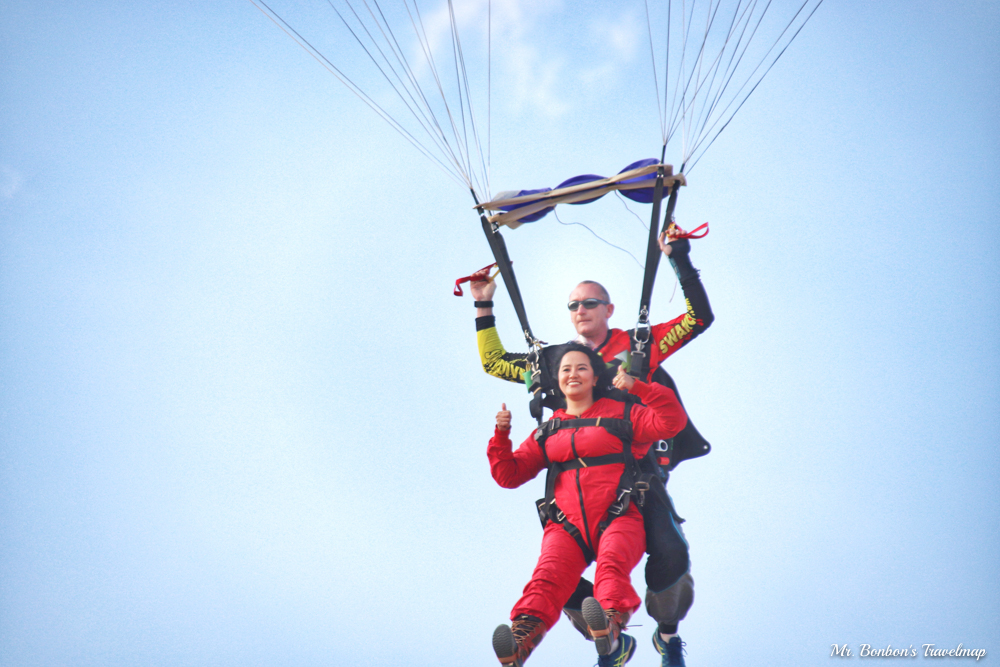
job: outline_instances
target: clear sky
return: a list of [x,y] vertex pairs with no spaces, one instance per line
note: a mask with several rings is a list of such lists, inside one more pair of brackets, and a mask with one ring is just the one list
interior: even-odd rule
[[[484,451],[501,401],[513,407],[515,440],[531,431],[523,388],[487,377],[477,362],[471,299],[451,296],[452,281],[492,261],[469,195],[381,121],[248,2],[110,3],[4,0],[0,17],[0,664],[6,666],[495,665],[490,640],[530,575],[541,537],[532,502],[542,492],[540,479],[512,492],[496,487]],[[712,232],[691,251],[718,317],[710,330],[666,363],[713,453],[679,467],[670,483],[691,547],[697,600],[681,629],[690,665],[826,665],[833,645],[972,647],[1000,653],[1000,343],[1000,195],[1000,6],[993,2],[855,2],[828,0],[692,173],[676,210],[685,229],[709,220]],[[554,185],[581,172],[611,175],[636,159],[658,156],[660,140],[641,3],[495,0],[491,173],[494,191]],[[611,324],[633,326],[643,272],[630,257],[550,218],[506,233],[535,333],[552,342],[572,336],[564,300],[579,279],[600,280],[619,307]],[[615,197],[560,212],[642,257],[644,229]],[[529,661],[534,666],[594,664],[594,650],[561,621]],[[684,310],[670,271],[661,270],[652,319],[666,321]],[[516,321],[502,288],[497,295],[499,330],[508,350],[522,349]],[[469,51],[481,45],[483,4],[459,3]],[[636,665],[659,664],[648,641],[654,624],[640,611]],[[328,55],[349,67],[359,62],[355,45],[331,37]],[[281,8],[321,11],[324,3],[284,1]],[[470,84],[483,91],[481,67]]]

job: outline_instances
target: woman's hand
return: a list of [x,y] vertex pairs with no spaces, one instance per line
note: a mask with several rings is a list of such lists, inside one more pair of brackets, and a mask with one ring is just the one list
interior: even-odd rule
[[497,413],[496,424],[498,430],[505,431],[509,431],[511,423],[511,412],[506,409],[505,403],[502,403],[501,411]]
[[615,387],[621,390],[630,391],[636,382],[635,378],[625,372],[623,368],[619,365],[617,375],[614,377],[612,382]]

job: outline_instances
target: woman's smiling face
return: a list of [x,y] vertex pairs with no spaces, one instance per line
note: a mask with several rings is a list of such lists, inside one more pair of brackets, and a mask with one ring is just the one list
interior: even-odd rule
[[560,360],[558,376],[559,387],[565,396],[571,400],[580,400],[592,395],[593,388],[596,386],[597,380],[589,358],[585,353],[577,351],[569,351]]

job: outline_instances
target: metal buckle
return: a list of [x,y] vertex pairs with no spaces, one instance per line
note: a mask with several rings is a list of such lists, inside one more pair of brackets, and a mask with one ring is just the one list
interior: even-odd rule
[[645,493],[651,488],[648,482],[640,480],[636,481],[636,488],[638,492],[638,503],[640,507],[644,507]]

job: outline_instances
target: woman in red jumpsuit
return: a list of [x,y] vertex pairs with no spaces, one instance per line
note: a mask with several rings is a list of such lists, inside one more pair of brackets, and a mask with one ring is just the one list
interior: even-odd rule
[[[599,535],[598,525],[607,517],[626,466],[622,462],[581,467],[561,473],[555,481],[554,498],[556,504],[596,558],[594,598],[589,607],[607,612],[596,622],[587,619],[597,643],[600,664],[624,664],[634,649],[634,639],[618,633],[641,602],[631,583],[630,574],[646,549],[642,514],[633,503]],[[511,612],[512,626],[500,625],[494,634],[494,648],[501,663],[519,667],[558,619],[561,610],[574,591],[588,561],[581,546],[562,523],[549,521],[545,527],[539,560],[529,583]],[[534,478],[550,462],[566,462],[624,452],[622,441],[601,425],[559,429],[546,439],[544,454],[533,433],[513,452],[510,437],[510,412],[503,406],[487,451],[494,479],[504,488],[515,488]],[[585,345],[568,344],[558,363],[558,384],[567,405],[554,413],[552,419],[624,418],[627,404],[604,396],[607,370],[603,360]],[[652,442],[672,437],[686,425],[686,415],[670,388],[638,381],[619,370],[611,384],[638,397],[645,405],[633,405],[628,415],[632,423],[632,454],[638,459],[644,456]]]

